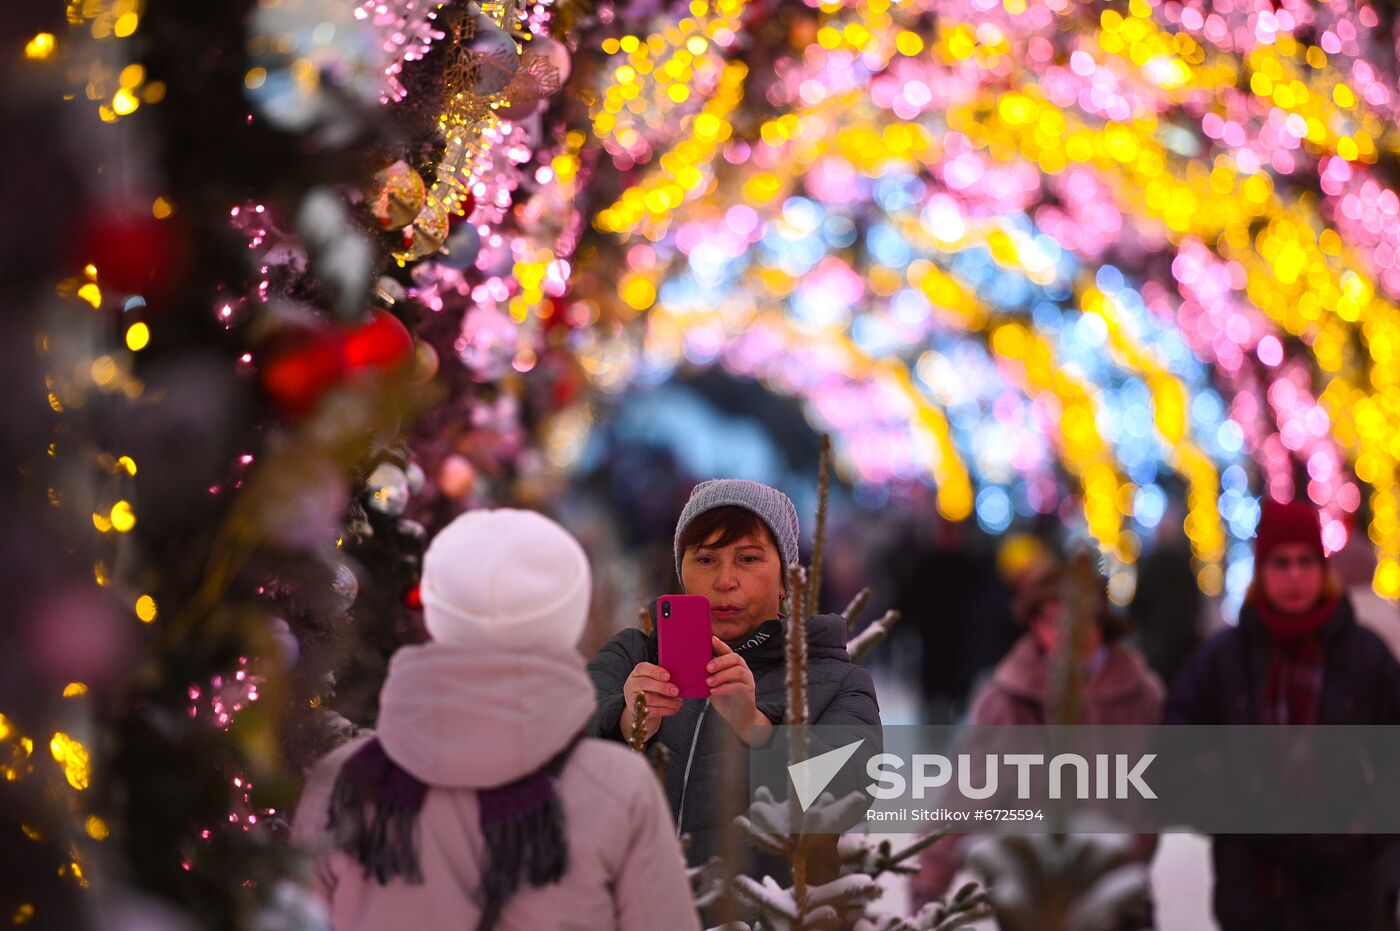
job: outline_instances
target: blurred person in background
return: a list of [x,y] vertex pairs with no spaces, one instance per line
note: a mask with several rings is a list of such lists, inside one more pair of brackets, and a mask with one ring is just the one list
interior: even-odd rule
[[[1380,638],[1358,623],[1352,603],[1330,569],[1323,546],[1319,513],[1308,503],[1296,501],[1289,504],[1264,503],[1256,532],[1254,576],[1237,624],[1213,636],[1195,654],[1172,688],[1164,717],[1167,724],[1224,725],[1400,725],[1400,666]],[[1214,913],[1223,931],[1394,931],[1397,881],[1391,861],[1398,850],[1393,836],[1308,835],[1304,836],[1218,835],[1213,839]]]
[[[1051,690],[1054,662],[1061,649],[1060,637],[1064,624],[1064,570],[1059,564],[1038,562],[1020,575],[1012,613],[1025,630],[973,699],[968,718],[969,725],[1013,725],[1042,726],[1052,723]],[[1098,587],[1094,623],[1090,630],[1083,684],[1084,693],[1083,720],[1075,723],[1090,725],[1149,725],[1159,722],[1166,689],[1138,652],[1123,642],[1129,625],[1109,610],[1105,589]],[[911,895],[917,907],[945,895],[964,858],[962,836],[953,835],[924,850],[919,873],[911,880]],[[1131,857],[1145,864],[1151,860],[1156,847],[1155,835],[1139,835]],[[1123,928],[1151,927],[1151,915],[1134,915]]]
[[1172,505],[1158,523],[1151,548],[1139,559],[1135,594],[1127,610],[1133,626],[1133,637],[1152,669],[1166,682],[1173,682],[1202,640],[1199,621],[1202,599],[1192,566],[1192,555],[1182,527],[1184,516],[1178,506]]
[[[907,643],[909,651],[917,650],[919,683],[923,699],[922,720],[931,724],[947,724],[961,717],[977,682],[1002,657],[1018,633],[1010,612],[1012,585],[1002,556],[1005,546],[993,551],[991,540],[979,532],[937,517],[902,522],[887,544],[880,562],[891,582],[889,604],[901,611],[903,618],[892,634],[895,644]],[[1020,544],[1035,538],[1017,534],[1013,562],[1023,557]],[[888,653],[899,654],[902,648],[897,646]],[[877,598],[887,593],[877,589]]]

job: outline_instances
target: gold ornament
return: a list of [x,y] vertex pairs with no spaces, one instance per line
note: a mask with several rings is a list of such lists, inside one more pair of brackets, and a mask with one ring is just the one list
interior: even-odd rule
[[422,210],[425,202],[426,190],[423,180],[406,162],[399,160],[377,173],[374,177],[369,204],[372,213],[382,229],[388,231],[399,230],[411,223]]
[[448,214],[445,208],[433,198],[429,198],[421,211],[414,219],[411,225],[403,230],[402,248],[394,253],[395,258],[402,262],[416,261],[431,255],[440,249],[448,234],[449,226]]

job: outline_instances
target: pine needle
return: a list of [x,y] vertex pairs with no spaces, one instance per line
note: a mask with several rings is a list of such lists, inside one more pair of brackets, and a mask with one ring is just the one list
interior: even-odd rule
[[805,603],[805,614],[812,615],[818,612],[824,555],[824,545],[829,501],[831,442],[829,434],[822,434],[818,482],[818,508],[809,583]]

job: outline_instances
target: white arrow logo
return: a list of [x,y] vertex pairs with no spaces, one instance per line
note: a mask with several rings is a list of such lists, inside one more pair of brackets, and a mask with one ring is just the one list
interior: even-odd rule
[[788,767],[791,781],[796,791],[801,808],[805,812],[827,787],[865,740],[864,739],[824,753]]

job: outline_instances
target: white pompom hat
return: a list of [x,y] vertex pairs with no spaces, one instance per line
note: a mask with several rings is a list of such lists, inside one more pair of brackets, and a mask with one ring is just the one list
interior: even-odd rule
[[426,551],[420,588],[428,631],[436,642],[468,646],[487,640],[503,645],[525,647],[549,645],[571,648],[577,644],[588,615],[592,579],[586,555],[578,541],[558,523],[536,512],[512,509],[473,510],[460,515],[435,536]]

